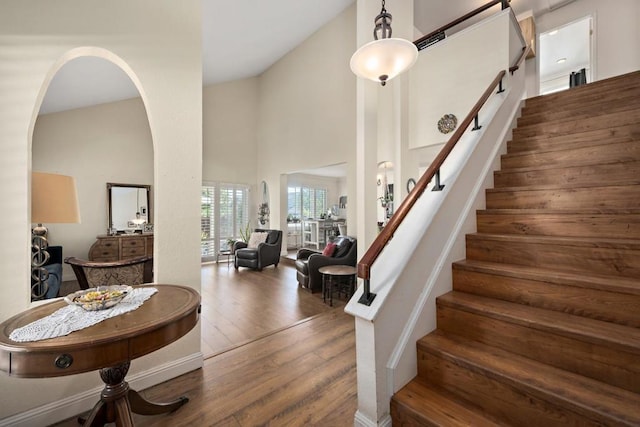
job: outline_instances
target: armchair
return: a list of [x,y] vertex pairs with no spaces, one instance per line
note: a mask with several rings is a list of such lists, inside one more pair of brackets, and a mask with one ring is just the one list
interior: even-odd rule
[[234,266],[236,270],[241,266],[259,270],[260,271],[265,267],[273,264],[276,268],[280,260],[280,256],[282,241],[282,230],[276,230],[256,229],[255,232],[264,232],[268,233],[267,237],[265,242],[259,244],[254,248],[249,248],[247,242],[236,242],[234,245]]
[[320,292],[322,289],[322,276],[318,269],[324,266],[333,265],[346,265],[355,266],[357,259],[357,240],[349,236],[338,236],[335,241],[336,247],[333,256],[325,256],[320,252],[308,249],[300,249],[297,254],[295,264],[299,286],[311,292]]
[[72,267],[81,289],[86,289],[99,286],[116,285],[138,285],[144,283],[148,283],[153,281],[153,256],[144,256],[140,257],[108,262],[100,262],[83,260],[78,258],[72,257],[65,258],[64,262]]

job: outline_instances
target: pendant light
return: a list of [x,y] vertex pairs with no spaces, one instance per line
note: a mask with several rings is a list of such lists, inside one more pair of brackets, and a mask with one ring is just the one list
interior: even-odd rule
[[382,8],[380,14],[375,18],[374,41],[368,43],[359,48],[353,55],[350,61],[351,70],[358,76],[377,82],[384,86],[390,80],[410,68],[416,62],[418,55],[417,47],[410,41],[403,39],[391,37],[392,33],[391,24],[392,16],[385,8],[385,0],[382,0]]

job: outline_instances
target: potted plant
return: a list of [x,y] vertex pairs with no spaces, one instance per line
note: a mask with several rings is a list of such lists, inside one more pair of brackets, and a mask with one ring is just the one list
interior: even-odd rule
[[248,221],[244,228],[239,228],[240,239],[232,238],[227,238],[226,242],[231,252],[235,252],[235,243],[239,241],[246,243],[248,243],[252,232],[251,225]]

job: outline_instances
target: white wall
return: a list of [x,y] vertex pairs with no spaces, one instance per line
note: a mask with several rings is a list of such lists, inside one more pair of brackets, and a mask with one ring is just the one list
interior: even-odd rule
[[[286,176],[281,183],[281,176],[290,172],[347,162],[347,181],[349,201],[355,198],[355,77],[349,69],[349,60],[355,49],[355,7],[352,6],[314,34],[259,77],[259,120],[257,146],[258,156],[257,181],[265,180],[269,184],[271,203],[271,227],[286,229],[286,192],[281,199],[279,190],[286,187]],[[355,224],[356,219],[349,208],[348,224]]]
[[418,60],[409,73],[410,85],[409,123],[410,131],[409,148],[415,148],[444,143],[451,137],[452,133],[446,134],[439,132],[437,123],[446,114],[456,115],[459,124],[467,115],[491,81],[495,78],[498,71],[507,69],[509,65],[509,43],[493,43],[502,34],[507,34],[510,23],[509,11],[506,10],[480,23],[452,35],[444,40],[421,51]]
[[203,90],[203,181],[214,181],[255,185],[257,181],[258,152],[256,146],[258,122],[258,78],[250,78],[231,82],[207,86]]
[[[39,116],[34,129],[32,151],[32,170],[75,176],[81,217],[81,224],[45,224],[49,229],[49,240],[51,245],[63,245],[63,257],[71,256],[87,259],[90,246],[96,241],[96,236],[106,233],[108,227],[106,182],[152,185],[153,193],[153,145],[146,112],[141,97],[133,99]],[[64,263],[63,280],[75,280],[72,269]],[[152,215],[155,210],[152,202]]]
[[[109,2],[70,0],[49,1],[26,0],[18,2],[2,0],[0,5],[0,187],[2,206],[0,265],[0,320],[4,320],[16,313],[29,308],[29,269],[31,140],[36,117],[48,84],[59,67],[77,56],[93,54],[113,61],[130,76],[140,91],[147,111],[154,146],[155,254],[155,278],[162,283],[178,283],[200,289],[199,239],[200,191],[202,156],[202,86],[200,1],[187,0],[177,3],[171,0],[113,0]],[[3,373],[0,377],[0,419],[83,392],[100,384],[97,373],[90,373],[67,377],[28,380],[12,378]],[[152,371],[193,354],[199,354],[200,332],[197,328],[180,341],[152,354],[133,361],[130,377],[144,371]],[[77,157],[77,161],[89,162],[97,160]]]
[[[593,75],[595,80],[600,80],[640,69],[640,3],[636,0],[618,0],[615,4],[598,0],[578,0],[554,11],[535,16],[536,30],[539,40],[539,35],[552,29],[572,22],[590,15],[594,16],[595,60]],[[531,71],[539,69],[536,58],[527,60],[527,88],[529,97],[538,95],[538,74]]]

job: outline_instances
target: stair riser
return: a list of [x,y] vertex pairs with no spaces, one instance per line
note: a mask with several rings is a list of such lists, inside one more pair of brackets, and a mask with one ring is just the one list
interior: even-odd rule
[[638,141],[623,143],[607,144],[544,152],[531,152],[524,154],[509,154],[501,156],[501,167],[502,171],[508,171],[515,168],[534,168],[538,167],[545,168],[556,167],[560,168],[575,167],[598,164],[606,164],[620,162],[629,162],[640,161],[640,138]]
[[521,278],[466,270],[454,266],[453,273],[453,286],[454,290],[540,308],[567,313],[604,321],[635,327],[640,327],[640,296],[551,283]]
[[580,101],[575,103],[567,104],[563,109],[552,111],[543,109],[538,112],[530,111],[524,108],[521,116],[517,121],[518,127],[522,127],[545,123],[550,123],[573,120],[588,120],[604,114],[618,113],[635,109],[640,108],[640,87],[625,92],[622,94],[616,94],[606,99],[600,99],[596,103]]
[[437,319],[438,329],[451,333],[539,361],[555,367],[582,375],[634,392],[640,392],[640,364],[638,355],[625,352],[612,350],[605,344],[597,344],[581,339],[573,338],[473,313],[438,304]]
[[560,242],[553,244],[525,239],[520,239],[516,241],[496,241],[468,235],[466,245],[467,259],[510,264],[523,265],[562,271],[615,276],[620,277],[640,277],[640,251],[620,245],[612,245],[602,244],[599,248],[597,244],[585,245],[575,245],[571,242]]
[[590,187],[561,189],[515,190],[486,190],[486,209],[600,209],[640,209],[640,186],[611,186],[609,187]]
[[479,233],[496,234],[540,235],[553,236],[586,237],[627,238],[640,239],[640,214],[607,214],[551,213],[547,214],[539,212],[530,213],[523,209],[522,213],[512,214],[477,212],[477,229]]
[[523,138],[524,137],[545,136],[549,137],[571,133],[592,131],[598,129],[606,129],[640,122],[640,110],[632,110],[623,112],[602,115],[585,120],[577,120],[558,122],[550,122],[520,127],[513,130],[513,139]]
[[573,167],[531,170],[516,172],[502,171],[494,173],[494,188],[553,185],[612,185],[640,184],[640,161],[632,162],[579,166]]
[[430,422],[426,417],[414,412],[409,408],[403,406],[394,399],[391,399],[390,412],[392,420],[392,425],[397,425],[405,427],[439,427],[439,424]]
[[550,138],[546,137],[537,137],[516,139],[508,142],[507,146],[509,154],[514,154],[532,151],[541,151],[568,150],[588,147],[591,146],[613,144],[640,140],[640,124],[632,124],[630,125],[609,129],[601,129],[593,131],[564,135]]
[[418,371],[420,376],[453,393],[472,403],[512,426],[528,426],[543,425],[547,427],[565,427],[569,425],[590,427],[601,426],[598,422],[586,418],[572,411],[562,408],[561,404],[555,402],[553,396],[549,396],[545,399],[530,395],[516,385],[501,381],[489,372],[485,372],[480,368],[469,368],[430,353],[418,351]]
[[607,96],[635,88],[640,85],[640,72],[633,72],[635,73],[615,77],[604,81],[602,80],[567,90],[551,94],[536,96],[526,100],[527,107],[532,109],[539,108],[543,109],[548,108],[560,108],[564,105],[581,100],[590,99],[595,96]]

